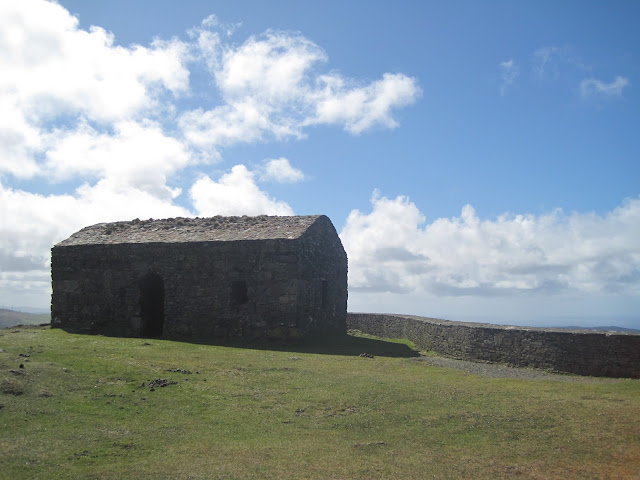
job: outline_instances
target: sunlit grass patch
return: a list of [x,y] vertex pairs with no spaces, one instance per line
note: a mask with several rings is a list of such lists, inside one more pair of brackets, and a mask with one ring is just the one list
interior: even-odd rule
[[46,328],[0,330],[0,478],[514,478],[633,478],[640,473],[640,380],[594,380],[578,382],[489,378],[415,361],[411,344],[357,336],[302,345],[262,344],[228,346],[141,339],[75,335]]

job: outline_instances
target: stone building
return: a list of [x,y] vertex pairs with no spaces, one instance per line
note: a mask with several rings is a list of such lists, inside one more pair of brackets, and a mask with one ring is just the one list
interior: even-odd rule
[[83,229],[53,247],[51,262],[53,292],[51,310],[52,325],[69,331],[110,335],[176,338],[274,337],[287,338],[317,333],[346,332],[347,257],[334,227],[327,216],[259,217],[218,217],[207,218],[182,218],[97,224]]

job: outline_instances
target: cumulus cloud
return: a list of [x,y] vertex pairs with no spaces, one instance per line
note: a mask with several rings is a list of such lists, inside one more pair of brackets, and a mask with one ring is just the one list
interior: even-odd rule
[[[166,127],[156,120],[172,110],[174,101],[189,91],[189,46],[178,40],[156,40],[148,47],[137,45],[126,47],[116,45],[113,34],[99,27],[92,27],[87,31],[79,28],[78,20],[57,3],[32,0],[0,2],[0,159],[0,293],[13,292],[21,285],[26,296],[40,292],[41,296],[49,291],[49,248],[83,226],[103,221],[191,214],[187,210],[171,203],[181,189],[168,187],[168,177],[197,159],[184,143],[166,132]],[[35,192],[48,189],[42,185],[66,182],[76,188],[57,187],[68,193],[43,195]],[[10,187],[12,178],[20,178],[22,189]]]
[[7,97],[3,97],[0,92],[0,129],[0,166],[0,174],[10,174],[17,178],[26,179],[31,178],[41,171],[36,155],[42,152],[42,136],[39,128],[28,122],[23,111]]
[[305,177],[302,171],[291,166],[289,160],[283,157],[276,159],[267,159],[264,169],[264,172],[261,179],[275,181],[281,183],[294,183],[302,181]]
[[186,138],[201,149],[217,144],[228,145],[238,142],[259,140],[269,135],[279,139],[288,137],[301,138],[305,136],[304,128],[311,125],[326,124],[341,125],[348,132],[358,134],[375,126],[393,128],[398,125],[392,114],[394,110],[415,102],[421,93],[416,80],[403,74],[384,74],[382,78],[364,85],[338,74],[318,74],[317,67],[328,60],[327,54],[318,46],[301,35],[288,32],[270,31],[259,37],[252,36],[239,46],[230,46],[223,43],[220,36],[203,28],[199,31],[197,45],[205,60],[226,103],[208,110],[198,109],[182,114],[180,124]]
[[326,54],[315,44],[301,35],[286,32],[268,31],[262,38],[251,37],[237,48],[225,48],[222,54],[220,68],[213,70],[217,83],[226,99],[260,98],[267,103],[289,101],[294,98],[303,96],[307,87],[306,79],[314,65],[327,60]]
[[319,78],[321,89],[313,93],[315,101],[315,114],[305,121],[309,124],[343,124],[345,129],[351,133],[358,134],[377,125],[389,128],[396,128],[398,123],[392,116],[393,109],[413,103],[421,94],[421,90],[417,85],[415,80],[403,74],[393,74],[385,73],[381,79],[363,87],[350,86],[342,77],[334,75],[326,75]]
[[84,178],[101,178],[132,186],[161,198],[174,198],[180,193],[180,189],[170,189],[166,184],[168,176],[192,163],[192,157],[183,144],[174,138],[165,135],[158,123],[149,121],[139,123],[131,121],[122,121],[114,124],[112,133],[98,132],[87,123],[83,123],[74,130],[66,132],[56,132],[51,135],[51,146],[46,155],[45,169],[56,180],[64,180],[77,177]]
[[293,215],[293,209],[286,203],[269,197],[267,193],[261,190],[255,181],[255,172],[250,171],[243,165],[235,165],[230,172],[222,175],[218,181],[213,180],[208,176],[203,176],[195,182],[190,191],[191,200],[199,216],[229,215]]
[[587,98],[595,96],[603,96],[607,97],[622,96],[624,88],[630,86],[630,82],[626,77],[616,76],[612,82],[608,83],[603,82],[597,79],[592,78],[584,79],[580,84],[580,93],[583,98]]
[[206,150],[214,149],[239,143],[250,143],[262,140],[265,132],[270,132],[277,138],[301,135],[296,128],[283,122],[277,124],[272,121],[269,108],[251,99],[218,106],[210,110],[197,109],[183,113],[179,120],[179,125],[187,141],[196,147]]
[[519,69],[512,58],[510,60],[501,62],[499,63],[501,79],[500,95],[504,96],[515,80],[519,74]]
[[[49,251],[52,246],[85,226],[101,222],[125,220],[136,218],[162,218],[195,216],[191,210],[176,205],[169,199],[122,182],[116,176],[101,179],[93,185],[84,183],[71,194],[53,195],[43,195],[5,187],[0,182],[0,292],[7,292],[19,287],[20,281],[30,279],[28,285],[38,302],[42,303],[49,291]],[[193,184],[189,192],[195,212],[198,216],[227,215],[292,215],[294,210],[286,203],[272,198],[258,186],[255,180],[256,174],[242,165],[237,165],[216,181],[207,176],[203,176]]]
[[[229,39],[239,25],[228,25],[211,16],[187,33],[186,39],[156,39],[148,45],[119,45],[112,33],[96,25],[82,30],[77,19],[55,1],[23,0],[18,2],[0,2],[0,284],[0,294],[4,294],[23,282],[24,290],[47,292],[49,247],[87,224],[137,218],[224,214],[293,214],[289,204],[274,198],[258,185],[260,180],[291,183],[303,180],[305,175],[285,158],[270,159],[253,171],[239,164],[215,180],[209,175],[193,176],[214,162],[223,160],[221,152],[230,145],[273,139],[304,138],[310,124],[336,124],[355,134],[374,126],[395,127],[393,112],[417,99],[417,81],[401,74],[384,74],[381,79],[367,83],[332,74],[336,84],[330,90],[317,69],[329,61],[326,52],[299,33],[270,31],[234,43]],[[204,98],[201,108],[194,108],[190,79],[193,70],[209,75],[212,91],[197,97]],[[348,112],[318,114],[334,96],[350,102]],[[49,191],[65,193],[40,194]]]
[[[106,132],[114,122],[135,119],[154,110],[162,109],[166,93],[173,97],[188,91],[189,73],[185,63],[188,56],[186,44],[177,40],[165,41],[155,40],[149,48],[136,45],[127,48],[115,45],[113,35],[96,26],[87,31],[78,28],[78,21],[58,4],[33,0],[18,2],[1,2],[0,8],[0,107],[3,113],[0,123],[0,174],[7,173],[23,179],[48,173],[40,161],[52,147],[50,141],[58,144],[60,136],[85,135],[87,122],[93,122]],[[72,132],[79,123],[79,132]]]
[[[151,175],[167,174],[191,164],[220,160],[220,148],[237,143],[249,143],[269,138],[304,138],[304,127],[320,123],[340,124],[354,134],[376,125],[397,126],[391,111],[416,100],[419,90],[415,80],[400,74],[384,74],[383,79],[355,88],[355,81],[333,73],[330,81],[316,73],[316,68],[328,60],[326,52],[299,33],[268,31],[237,44],[227,41],[235,27],[223,24],[212,15],[190,32],[191,42],[155,39],[148,48],[140,45],[118,46],[113,34],[95,25],[87,31],[79,28],[78,20],[58,4],[39,0],[26,0],[22,2],[4,2],[0,7],[0,106],[3,116],[0,120],[0,173],[26,179],[53,173],[54,180],[69,174],[71,167],[97,175],[114,172],[116,163],[133,173],[120,172],[129,180],[139,178],[140,164],[129,160],[146,147],[154,153],[154,145],[174,143],[168,150],[182,150],[175,155],[160,155],[153,170],[145,170]],[[221,101],[209,108],[181,109],[180,97],[189,94],[190,65],[206,64]],[[117,151],[120,156],[107,168],[106,155]],[[164,195],[167,189],[154,180],[156,191]],[[127,132],[147,132],[134,140]],[[68,156],[89,153],[84,160]]]
[[640,232],[640,198],[629,200],[604,216],[593,214],[566,214],[559,210],[540,216],[504,214],[493,220],[481,220],[471,205],[464,206],[459,217],[436,219],[426,225],[426,217],[407,197],[387,198],[374,193],[371,212],[366,214],[357,210],[351,211],[341,235],[350,260],[349,279],[351,289],[362,291],[420,293],[439,296],[457,296],[470,295],[487,296],[519,294],[580,292],[594,294],[612,293],[639,294],[640,290],[640,247],[636,241]]
[[[160,218],[191,215],[189,211],[162,200],[146,192],[118,182],[103,179],[94,185],[84,184],[71,194],[53,195],[43,195],[5,187],[0,182],[0,288],[0,292],[20,291],[23,296],[33,295],[34,302],[45,305],[50,286],[49,263],[51,247],[82,227],[100,222],[138,218]],[[23,288],[19,289],[21,281]]]
[[53,195],[43,195],[5,187],[0,184],[0,217],[4,219],[0,226],[0,251],[9,252],[15,256],[21,257],[35,255],[43,258],[48,257],[48,251],[52,244],[63,239],[81,227],[101,221],[113,221],[125,219],[190,215],[188,211],[181,207],[172,205],[153,195],[119,182],[102,179],[94,185],[83,184],[71,194]]
[[188,89],[189,72],[184,63],[187,45],[177,40],[165,41],[155,40],[150,47],[135,45],[127,48],[114,45],[114,35],[95,25],[88,32],[78,28],[78,20],[58,4],[33,0],[26,0],[18,2],[3,2],[0,8],[0,47],[0,62],[3,74],[0,78],[0,90],[5,100],[17,107],[30,121],[35,122],[70,113],[80,113],[94,120],[107,121],[129,116],[142,110],[157,106],[158,98],[151,94],[154,88],[160,87],[176,95]]

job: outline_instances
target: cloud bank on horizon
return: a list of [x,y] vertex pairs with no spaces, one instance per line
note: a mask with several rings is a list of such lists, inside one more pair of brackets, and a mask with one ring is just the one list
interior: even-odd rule
[[604,217],[593,214],[565,214],[559,210],[541,216],[505,214],[494,220],[480,220],[471,205],[465,205],[459,218],[439,218],[428,224],[425,217],[408,198],[401,196],[391,200],[374,191],[371,214],[364,214],[355,209],[351,212],[341,236],[350,255],[350,289],[378,292],[431,292],[436,295],[449,296],[475,295],[490,296],[525,293],[560,294],[569,292],[589,294],[614,293],[639,295],[639,249],[636,238],[640,238],[640,199],[630,199]]
[[[227,154],[234,145],[305,141],[320,126],[341,128],[346,136],[368,135],[371,130],[400,128],[397,112],[418,102],[423,94],[418,79],[402,73],[382,72],[376,80],[360,80],[331,69],[328,53],[301,33],[270,30],[234,42],[235,26],[223,24],[212,14],[181,38],[156,39],[148,45],[120,46],[113,34],[96,25],[84,31],[75,17],[59,4],[36,0],[0,4],[0,190],[0,304],[45,303],[50,290],[49,253],[51,246],[84,226],[100,222],[153,217],[232,215],[294,215],[295,207],[269,193],[270,186],[315,181],[286,157],[257,159],[255,165],[229,164]],[[406,195],[388,198],[375,191],[367,214],[353,208],[340,234],[349,257],[349,285],[352,299],[372,294],[396,294],[396,310],[402,310],[402,295],[440,297],[520,295],[640,295],[640,198],[628,198],[607,214],[553,212],[537,215],[506,213],[492,220],[481,220],[470,204],[463,207],[459,217],[428,219]],[[577,88],[583,98],[622,96],[632,85],[623,75],[607,81],[586,73]],[[552,74],[557,65],[576,63],[566,50],[548,47],[534,52],[532,71],[542,78]],[[500,97],[510,94],[523,70],[511,58],[499,63]],[[207,94],[195,78],[204,74]]]

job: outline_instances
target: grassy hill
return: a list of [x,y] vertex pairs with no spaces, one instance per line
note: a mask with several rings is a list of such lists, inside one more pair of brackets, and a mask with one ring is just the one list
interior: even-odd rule
[[0,329],[11,327],[18,325],[37,325],[50,322],[50,313],[36,314],[21,312],[0,308]]
[[433,366],[419,360],[409,344],[349,336],[334,344],[311,344],[294,347],[271,345],[223,346],[183,342],[77,335],[46,327],[0,330],[0,479],[111,478],[224,479],[360,479],[383,478],[565,479],[570,478],[628,479],[640,477],[640,381],[578,378],[559,375],[552,380],[496,379]]

